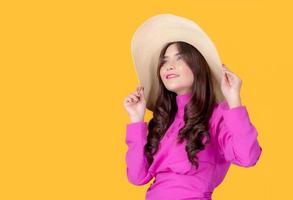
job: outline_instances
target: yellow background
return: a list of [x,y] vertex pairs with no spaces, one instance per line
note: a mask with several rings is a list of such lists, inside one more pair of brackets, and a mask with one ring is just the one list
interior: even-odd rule
[[[251,168],[243,168],[232,165],[224,181],[214,192],[213,200],[260,200],[293,199],[291,186],[292,172],[292,106],[292,17],[292,5],[287,1],[250,0],[239,2],[229,0],[215,1],[198,1],[194,0],[166,1],[161,0],[149,1],[84,1],[1,1],[0,6],[0,102],[0,199],[72,199],[144,199],[145,192],[149,184],[142,186],[134,186],[129,183],[126,176],[125,154],[127,149],[125,142],[125,131],[129,118],[123,107],[123,100],[131,92],[135,90],[138,84],[130,52],[130,43],[132,35],[138,26],[150,16],[162,13],[172,13],[193,19],[205,30],[214,42],[220,54],[223,63],[243,80],[241,92],[242,103],[247,106],[252,121],[259,133],[259,141],[263,149],[262,155],[256,166]],[[151,114],[148,110],[146,120],[150,120]]]

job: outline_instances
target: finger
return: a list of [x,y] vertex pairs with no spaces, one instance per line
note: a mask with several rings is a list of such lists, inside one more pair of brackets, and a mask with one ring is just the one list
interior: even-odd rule
[[223,68],[223,71],[225,72],[234,73],[232,71],[226,68]]
[[144,88],[143,86],[140,86],[138,90],[138,94],[140,95],[143,94]]
[[237,77],[235,74],[227,70],[224,70],[223,72],[228,75],[228,76],[232,78]]
[[129,95],[135,98],[138,98],[139,100],[140,96],[140,95],[136,93],[132,93]]
[[225,83],[230,86],[231,86],[231,81],[230,83],[229,79],[225,79]]
[[138,99],[140,97],[139,93],[137,91],[130,94],[133,95],[137,97]]
[[136,95],[132,94],[130,94],[129,97],[130,98],[134,100],[134,101],[138,101],[139,99]]
[[142,89],[141,87],[140,93],[140,97],[144,100],[145,100],[144,91],[143,87]]
[[223,68],[222,70],[223,72],[227,72],[231,73],[233,72],[227,69],[228,68]]
[[139,96],[140,96],[140,87],[137,87],[137,88],[135,92],[136,95]]
[[223,66],[222,71],[224,72],[233,73],[231,74],[235,75],[233,72],[226,67]]
[[225,82],[229,85],[231,85],[231,79],[229,75],[230,74],[224,73],[224,77],[223,78]]
[[132,103],[132,99],[131,98],[127,98],[126,101],[126,103]]
[[129,95],[126,99],[126,101],[131,102],[133,102],[135,99]]
[[225,71],[231,72],[232,73],[226,66],[222,66],[222,70]]
[[133,103],[134,101],[132,98],[128,97],[126,99],[127,104],[128,103]]
[[223,70],[223,73],[227,75],[232,75],[233,73],[226,70]]
[[139,93],[142,87],[143,86],[139,86],[139,88],[138,86],[136,92]]
[[223,67],[222,70],[225,71],[229,71],[228,68]]
[[226,73],[226,76],[230,83],[232,83],[232,82],[235,78],[234,74],[232,73]]
[[138,101],[136,101],[132,98],[130,98],[126,101],[129,103],[133,104],[137,102]]

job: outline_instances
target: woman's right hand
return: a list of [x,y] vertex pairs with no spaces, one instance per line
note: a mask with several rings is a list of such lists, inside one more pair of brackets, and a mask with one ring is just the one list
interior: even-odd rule
[[125,110],[127,111],[130,118],[131,118],[131,122],[136,122],[145,120],[144,119],[144,118],[146,107],[146,103],[144,93],[144,88],[142,87],[137,87],[136,91],[131,93],[125,98],[124,103]]

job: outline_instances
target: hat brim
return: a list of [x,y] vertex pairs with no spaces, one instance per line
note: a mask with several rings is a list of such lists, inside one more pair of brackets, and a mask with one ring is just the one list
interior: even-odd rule
[[144,86],[144,89],[147,109],[153,111],[158,94],[159,83],[156,74],[156,68],[158,64],[160,51],[167,43],[177,41],[182,41],[190,44],[199,50],[209,65],[213,77],[213,84],[217,103],[224,99],[220,86],[222,74],[222,64],[219,55],[215,46],[208,36],[198,24],[191,20],[183,17],[167,13],[169,14],[160,14],[149,18],[142,23],[137,29],[132,37],[131,46],[131,52],[137,75],[141,86]]

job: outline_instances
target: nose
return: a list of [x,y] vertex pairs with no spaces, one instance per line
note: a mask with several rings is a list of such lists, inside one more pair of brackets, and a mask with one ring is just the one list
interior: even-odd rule
[[172,64],[170,64],[169,66],[168,64],[167,71],[171,69],[174,69],[174,65]]

